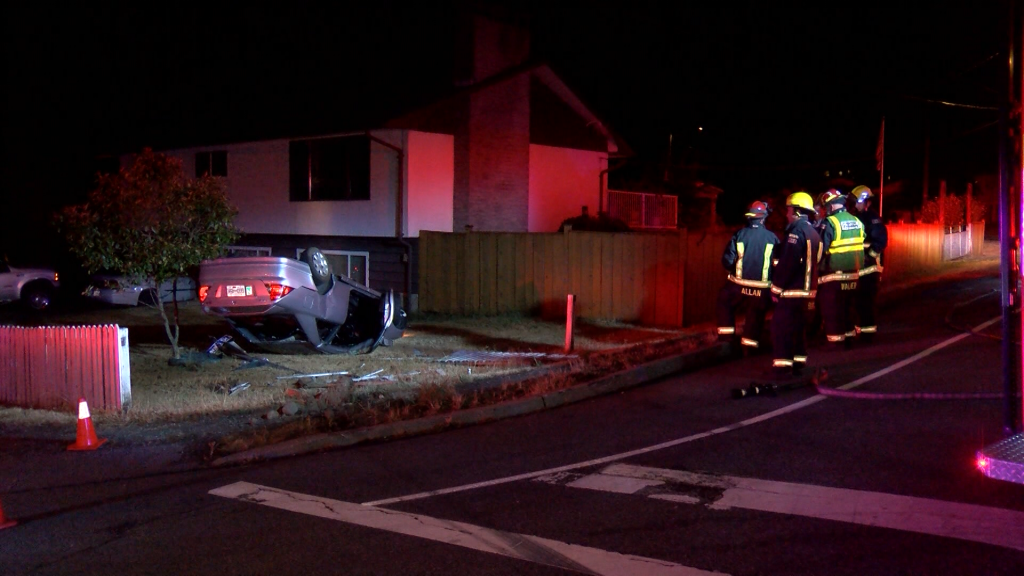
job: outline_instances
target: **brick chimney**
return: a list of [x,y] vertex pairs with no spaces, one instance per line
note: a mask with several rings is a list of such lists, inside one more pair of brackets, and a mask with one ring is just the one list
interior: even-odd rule
[[526,62],[529,55],[529,30],[518,21],[499,14],[463,16],[460,44],[456,58],[456,83],[467,90],[460,103],[463,110],[455,133],[454,230],[462,230],[469,226],[478,231],[528,231],[530,112],[530,76],[523,74],[495,81],[495,77]]

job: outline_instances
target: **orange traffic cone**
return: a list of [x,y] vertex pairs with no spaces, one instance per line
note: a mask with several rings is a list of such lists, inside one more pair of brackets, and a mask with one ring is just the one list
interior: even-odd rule
[[80,451],[91,450],[95,450],[107,440],[105,439],[98,439],[93,427],[91,418],[87,403],[84,397],[79,399],[79,415],[77,425],[77,431],[76,442],[68,446],[68,450]]
[[7,519],[4,514],[2,509],[2,505],[0,505],[0,530],[11,527],[16,526],[17,522],[11,519]]

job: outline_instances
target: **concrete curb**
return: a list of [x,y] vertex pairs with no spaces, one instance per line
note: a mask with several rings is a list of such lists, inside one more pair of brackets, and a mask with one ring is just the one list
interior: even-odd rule
[[531,413],[573,403],[641,385],[671,374],[699,369],[727,359],[730,354],[729,345],[717,343],[708,347],[684,354],[657,360],[618,372],[580,385],[538,396],[439,415],[352,430],[311,435],[224,456],[211,462],[214,467],[235,465],[288,457],[355,445],[364,442],[397,438],[440,431],[451,427],[477,424]]

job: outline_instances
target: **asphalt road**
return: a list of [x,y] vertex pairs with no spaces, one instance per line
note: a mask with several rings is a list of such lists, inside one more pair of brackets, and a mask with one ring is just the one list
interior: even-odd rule
[[[845,352],[811,347],[809,365],[828,368],[830,387],[853,383],[870,398],[825,397],[807,388],[772,397],[731,400],[730,389],[745,386],[770,364],[767,356],[743,359],[562,408],[473,427],[238,468],[212,469],[79,483],[72,472],[107,465],[101,452],[54,456],[51,474],[36,462],[33,479],[20,478],[21,489],[3,496],[4,511],[21,523],[0,533],[0,572],[7,574],[511,574],[996,574],[1019,574],[1024,562],[1024,486],[988,479],[974,469],[974,452],[1002,436],[1002,401],[989,399],[895,399],[884,395],[920,393],[989,393],[1002,391],[999,340],[961,332],[999,316],[998,282],[992,277],[919,288],[886,305],[877,342]],[[984,332],[999,335],[998,321]]]

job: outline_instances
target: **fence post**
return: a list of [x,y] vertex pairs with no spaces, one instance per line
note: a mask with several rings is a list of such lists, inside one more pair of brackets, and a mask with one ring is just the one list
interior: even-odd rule
[[566,354],[572,351],[574,344],[574,306],[576,296],[573,294],[567,294],[566,322],[565,343],[564,350]]

